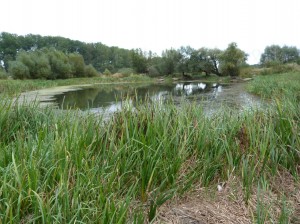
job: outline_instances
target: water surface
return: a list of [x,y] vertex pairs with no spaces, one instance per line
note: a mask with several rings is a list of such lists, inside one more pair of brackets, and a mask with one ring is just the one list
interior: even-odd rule
[[137,102],[142,103],[146,98],[148,101],[158,101],[163,102],[171,98],[177,104],[183,101],[188,101],[203,105],[204,109],[208,111],[214,110],[225,104],[238,109],[252,108],[252,107],[257,105],[258,99],[245,91],[245,84],[241,83],[224,85],[216,83],[190,82],[178,82],[176,83],[137,84],[106,84],[84,87],[78,90],[71,91],[54,96],[53,101],[60,109],[74,109],[89,110],[95,112],[104,112],[109,114],[121,109],[125,102],[134,106]]

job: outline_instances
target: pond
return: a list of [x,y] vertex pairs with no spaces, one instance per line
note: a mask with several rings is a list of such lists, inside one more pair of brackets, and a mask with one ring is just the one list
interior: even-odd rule
[[107,84],[88,86],[58,94],[47,100],[48,102],[50,100],[61,109],[78,109],[110,114],[122,108],[123,102],[129,103],[134,106],[138,102],[143,102],[146,98],[148,101],[162,102],[169,99],[179,105],[184,100],[198,103],[203,105],[204,110],[209,111],[215,110],[224,104],[240,109],[251,108],[259,104],[259,99],[245,91],[245,83],[226,84],[195,82],[178,82],[176,83],[135,84]]

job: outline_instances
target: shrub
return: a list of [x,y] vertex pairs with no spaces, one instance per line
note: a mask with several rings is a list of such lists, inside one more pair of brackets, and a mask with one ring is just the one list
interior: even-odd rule
[[30,68],[29,67],[31,78],[35,78],[39,79],[48,78],[51,74],[51,68],[50,66],[48,56],[43,53],[38,52],[32,55],[35,63],[35,65],[34,69]]
[[86,66],[85,67],[85,76],[90,77],[94,77],[99,75],[98,71],[90,64]]
[[81,55],[77,53],[73,53],[69,54],[69,61],[71,65],[72,71],[72,75],[73,73],[74,77],[83,77],[85,72],[85,63],[82,55]]
[[69,58],[62,52],[54,50],[53,50],[48,53],[48,55],[50,64],[52,72],[51,76],[48,78],[53,79],[54,79],[58,78],[63,79],[72,77],[72,70],[71,65],[69,62]]
[[0,66],[0,79],[7,79],[8,77],[8,76],[5,70]]
[[156,76],[160,76],[161,75],[159,71],[156,66],[150,66],[148,70],[148,72],[149,76],[156,77]]
[[124,76],[130,76],[128,75],[135,74],[136,73],[134,69],[130,68],[123,68],[119,69],[117,73],[119,73],[123,75]]
[[236,77],[234,76],[239,76],[240,72],[240,71],[239,67],[238,67],[232,63],[227,63],[223,65],[222,68],[222,75],[225,76],[231,76]]
[[110,71],[109,69],[108,71],[107,67],[103,73],[104,75],[108,76],[112,74]]
[[9,63],[9,72],[12,76],[13,78],[18,79],[25,79],[30,78],[29,68],[21,62],[19,61],[14,61]]
[[32,79],[65,79],[75,77],[93,77],[98,75],[97,70],[91,65],[86,66],[84,61],[83,56],[77,53],[66,54],[60,51],[54,49],[50,49],[44,48],[45,49],[26,52],[24,51],[20,51],[17,56],[16,61],[11,62],[11,68],[9,71],[14,78],[23,79],[31,78]]
[[44,52],[40,51],[29,52],[21,51],[18,55],[16,60],[21,62],[25,65],[26,65],[29,70],[29,78],[37,79],[38,78],[47,78],[50,76],[51,72],[51,68],[50,66],[48,57]]
[[263,68],[261,72],[259,73],[262,75],[277,74],[282,73],[295,72],[299,72],[300,70],[300,66],[295,63],[288,64],[276,63],[269,63],[267,68]]

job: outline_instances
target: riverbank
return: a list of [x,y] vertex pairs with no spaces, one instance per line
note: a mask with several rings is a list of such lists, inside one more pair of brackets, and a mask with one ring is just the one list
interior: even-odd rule
[[155,81],[147,76],[141,75],[132,75],[124,77],[102,76],[90,78],[74,78],[70,79],[48,80],[14,80],[10,79],[0,80],[0,96],[5,97],[3,96],[10,97],[18,97],[22,93],[26,92],[31,91],[46,89],[56,87],[60,87],[62,90],[65,86],[67,90],[71,86],[86,85],[90,85],[104,83],[132,82],[153,82]]
[[103,223],[143,223],[149,221],[160,223],[180,222],[217,223],[262,223],[273,222],[280,223],[299,222],[300,201],[299,170],[300,126],[298,89],[300,82],[296,82],[300,73],[263,77],[256,77],[250,84],[250,91],[266,98],[276,97],[269,107],[259,110],[246,111],[242,113],[233,113],[229,107],[220,108],[220,112],[209,118],[204,115],[201,105],[185,104],[179,109],[171,104],[166,104],[163,110],[154,104],[139,105],[136,111],[124,110],[103,123],[99,117],[75,112],[58,113],[50,108],[41,108],[33,104],[25,107],[12,105],[10,101],[2,101],[0,108],[0,204],[0,223],[27,223],[32,222],[47,223],[88,222]]
[[55,96],[71,91],[81,90],[81,89],[95,85],[112,85],[110,84],[118,85],[131,84],[172,83],[181,80],[187,82],[196,82],[200,80],[204,82],[210,83],[214,82],[223,83],[229,83],[229,77],[220,77],[214,76],[206,77],[199,77],[195,80],[184,80],[181,78],[168,77],[160,78],[151,78],[147,76],[143,75],[117,76],[113,75],[111,76],[105,76],[89,78],[76,78],[61,80],[0,80],[0,97],[5,98],[14,98],[14,102],[17,102],[18,104],[31,103],[35,102],[42,106],[47,106],[52,104],[51,101]]

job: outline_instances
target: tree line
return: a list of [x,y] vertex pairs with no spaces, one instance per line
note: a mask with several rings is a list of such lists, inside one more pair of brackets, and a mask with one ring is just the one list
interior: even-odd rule
[[300,64],[300,51],[296,47],[290,46],[285,46],[281,47],[278,45],[272,45],[266,47],[263,54],[261,56],[260,63],[265,66],[271,66],[275,64],[280,64],[295,63]]
[[86,65],[83,58],[80,54],[76,53],[72,53],[66,54],[61,51],[56,50],[52,48],[50,49],[44,48],[40,50],[31,51],[27,51],[22,50],[17,53],[16,60],[9,62],[8,72],[15,78],[20,79],[63,79],[77,77],[91,77],[99,75],[97,71],[91,64]]
[[[151,51],[145,52],[140,49],[131,49],[131,50],[115,47],[109,47],[101,43],[86,43],[79,41],[61,37],[43,36],[30,34],[23,36],[2,32],[0,35],[0,61],[2,65],[0,68],[0,73],[6,70],[16,78],[42,78],[51,79],[90,76],[95,76],[98,72],[109,74],[118,72],[123,73],[144,73],[151,76],[168,75],[176,73],[185,76],[202,73],[207,75],[214,74],[220,76],[239,76],[242,66],[247,66],[246,61],[248,56],[243,50],[239,49],[236,43],[230,43],[225,50],[204,48],[196,49],[189,46],[181,47],[178,49],[168,49],[163,51],[161,57]],[[294,47],[272,45],[265,48],[264,52],[261,56],[261,65],[265,66],[269,66],[280,63],[300,63],[299,56],[299,50]]]

